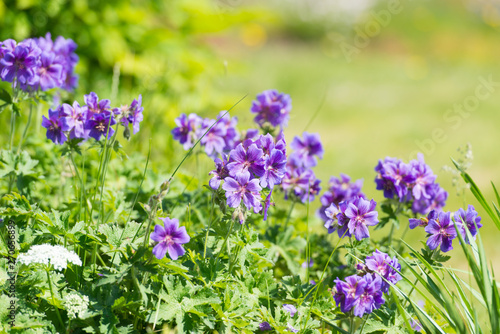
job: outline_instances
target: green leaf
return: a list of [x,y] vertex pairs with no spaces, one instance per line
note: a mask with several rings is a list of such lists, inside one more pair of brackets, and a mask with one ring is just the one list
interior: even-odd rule
[[1,89],[0,92],[0,100],[1,100],[7,103],[5,104],[10,104],[12,102],[12,98],[9,92],[4,89]]
[[460,165],[452,158],[452,162],[460,173],[465,182],[470,185],[470,189],[473,194],[478,201],[493,221],[497,228],[500,230],[500,217],[496,215],[488,204],[486,200],[478,187],[468,173],[461,169]]

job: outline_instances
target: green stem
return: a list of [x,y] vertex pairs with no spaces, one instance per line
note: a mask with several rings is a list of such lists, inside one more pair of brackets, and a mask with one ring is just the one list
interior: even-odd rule
[[48,267],[47,269],[46,267],[46,272],[48,280],[53,304],[56,311],[57,316],[61,324],[61,328],[65,328],[64,323],[60,314],[58,307],[56,306],[54,294],[53,290],[50,276]]
[[224,241],[218,254],[216,258],[215,269],[217,269],[218,261],[223,251],[229,236],[233,228],[234,224],[234,218],[233,220],[232,218],[230,227],[225,237]]
[[81,196],[80,203],[80,207],[82,202],[86,203],[85,204],[85,209],[87,213],[89,213],[88,204],[85,194],[85,187],[82,179],[78,170],[78,167],[75,162],[72,151],[70,151],[69,156],[74,168],[75,172],[80,183]]
[[288,224],[291,218],[291,215],[295,205],[295,201],[292,201],[292,203],[290,207],[290,209],[288,213],[287,218],[285,222],[284,229],[284,231],[286,231]]
[[9,150],[11,150],[12,151],[14,139],[15,129],[16,117],[17,117],[14,111],[15,110],[12,110],[10,126],[10,141],[9,139],[10,145]]
[[337,242],[336,246],[335,246],[330,255],[322,273],[318,283],[316,285],[315,289],[311,289],[304,297],[301,302],[301,304],[303,303],[309,294],[310,293],[314,290],[315,290],[314,296],[308,311],[308,313],[303,329],[303,331],[306,327],[311,315],[311,310],[317,297],[318,292],[320,287],[323,282],[323,278],[330,261],[333,255],[339,246],[340,243],[348,231],[347,229],[342,236]]
[[20,152],[24,141],[26,137],[31,121],[33,112],[33,106],[30,102],[29,116],[28,117],[27,123],[24,130],[20,141],[19,144],[17,152],[17,154],[18,156]]
[[368,313],[366,317],[365,317],[361,326],[359,334],[362,334],[362,332],[369,316]]
[[209,225],[207,229],[207,231],[204,246],[204,253],[203,258],[205,259],[206,257],[207,243],[209,235],[209,233],[213,220],[214,202],[214,193],[212,192],[211,208]]

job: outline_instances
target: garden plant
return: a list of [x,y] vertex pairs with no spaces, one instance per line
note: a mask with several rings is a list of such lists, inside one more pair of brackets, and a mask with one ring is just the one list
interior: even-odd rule
[[[497,193],[494,203],[486,200],[460,161],[453,163],[486,215],[481,218],[472,202],[459,209],[446,206],[448,194],[422,156],[409,161],[387,156],[373,162],[373,173],[364,180],[352,180],[347,174],[335,175],[328,181],[318,179],[313,170],[328,148],[317,133],[307,132],[289,139],[286,129],[292,110],[292,96],[264,86],[245,112],[254,115],[253,128],[241,128],[232,113],[243,108],[241,99],[227,110],[214,112],[205,118],[193,113],[179,114],[169,134],[186,153],[166,178],[149,169],[150,154],[144,156],[129,151],[128,140],[142,131],[148,114],[142,95],[130,96],[128,105],[119,105],[93,91],[76,97],[71,94],[79,82],[74,70],[78,60],[78,47],[72,39],[49,34],[20,41],[8,39],[0,43],[0,78],[9,87],[0,91],[1,111],[10,114],[9,141],[1,143],[0,160],[0,264],[0,331],[7,333],[146,333],[175,331],[187,333],[500,333],[500,299],[495,278],[481,240],[481,227],[487,224],[500,228],[500,197]],[[450,249],[461,248],[466,260],[466,270],[455,270],[447,264]],[[363,193],[364,186],[378,189],[385,200],[377,202]],[[211,168],[205,171],[201,162],[186,166],[186,162],[210,158]],[[416,230],[425,232],[426,238],[413,243]],[[312,220],[322,220],[322,229],[311,229]],[[322,203],[316,213],[309,209],[313,200]],[[373,238],[374,230],[381,230],[383,238]],[[394,235],[398,229],[404,230],[402,239]],[[156,143],[149,141],[149,153]],[[24,126],[16,135],[19,122]],[[43,115],[36,125],[37,114]]]

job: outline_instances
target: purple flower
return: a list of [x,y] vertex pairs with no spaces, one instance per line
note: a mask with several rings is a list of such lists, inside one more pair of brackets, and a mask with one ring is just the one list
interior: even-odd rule
[[356,275],[352,275],[345,278],[345,281],[341,281],[338,277],[335,281],[335,286],[336,292],[334,295],[334,299],[336,303],[340,308],[343,313],[349,312],[352,308],[361,295],[365,292],[366,282],[362,277]]
[[422,331],[422,327],[419,322],[412,318],[411,320],[410,318],[410,325],[413,330],[417,332],[418,332]]
[[272,328],[268,322],[265,321],[259,324],[259,330],[262,331],[268,331],[272,330]]
[[287,125],[291,108],[291,100],[289,95],[283,93],[279,93],[275,90],[267,90],[257,95],[252,104],[251,111],[252,112],[257,114],[254,121],[262,127],[268,124],[274,127],[280,126],[283,128]]
[[339,227],[338,223],[338,219],[337,215],[342,214],[340,210],[335,204],[331,204],[328,208],[325,209],[324,213],[326,217],[325,223],[324,226],[328,229],[328,233],[330,234],[334,232]]
[[448,195],[448,193],[436,183],[426,186],[426,192],[430,195],[429,199],[423,197],[419,200],[415,200],[412,205],[412,211],[415,213],[426,214],[433,210],[440,211],[445,206]]
[[199,116],[195,114],[191,114],[187,117],[186,114],[182,114],[174,120],[177,126],[171,132],[174,139],[179,141],[183,146],[185,150],[190,149],[198,139],[197,135],[198,129],[201,126],[202,120]]
[[281,183],[286,171],[286,164],[287,160],[285,154],[281,151],[277,149],[272,149],[271,154],[265,158],[265,163],[264,167],[265,171],[261,179],[260,183],[263,188],[267,187],[271,189],[277,184]]
[[[118,110],[123,113],[123,118],[122,116],[121,123],[127,128],[131,123],[133,127],[133,134],[136,134],[140,129],[140,123],[143,119],[143,115],[142,113],[144,109],[141,105],[142,101],[142,95],[139,95],[138,99],[133,100],[130,106],[125,106]],[[107,100],[102,100],[105,101]]]
[[287,324],[287,331],[289,331],[293,333],[298,333],[299,331],[300,330],[296,329],[288,323]]
[[433,219],[429,221],[429,224],[425,227],[425,231],[430,234],[430,235],[427,241],[427,244],[431,250],[433,250],[440,246],[441,251],[447,252],[454,248],[452,246],[452,241],[457,235],[453,221],[451,219],[451,212],[440,212],[437,219]]
[[368,226],[373,226],[378,224],[378,213],[379,212],[375,211],[376,203],[374,200],[368,201],[360,197],[353,201],[348,203],[347,207],[344,213],[349,220],[347,227],[349,228],[349,232],[352,236],[354,234],[357,240],[360,240],[364,238],[368,238],[369,236]]
[[466,232],[465,231],[465,225],[474,239],[474,241],[477,234],[478,229],[482,227],[481,221],[481,217],[478,214],[473,205],[469,205],[467,211],[465,211],[461,208],[456,212],[454,213],[454,217],[455,221],[461,228],[459,229],[466,243],[470,244],[470,240],[469,240]]
[[157,259],[162,259],[166,255],[167,251],[172,260],[176,260],[186,252],[181,245],[189,242],[190,238],[184,226],[180,227],[178,219],[162,218],[158,218],[164,222],[164,227],[160,225],[156,225],[153,232],[150,237],[154,241],[159,242],[153,249],[153,253]]
[[238,175],[247,173],[248,172],[255,176],[259,177],[263,176],[265,172],[264,167],[265,162],[262,149],[260,149],[254,144],[250,145],[246,151],[242,144],[239,144],[235,149],[230,152],[230,161],[227,167],[230,175],[234,177]]
[[415,179],[412,173],[411,166],[402,162],[401,160],[387,157],[384,162],[380,161],[378,166],[374,169],[379,173],[376,179],[377,190],[384,190],[384,196],[387,198],[393,198],[395,194],[401,202],[405,202],[409,200],[411,195],[410,188],[410,184],[414,182]]
[[310,259],[308,264],[305,260],[301,265],[302,268],[306,268],[309,267],[309,268],[313,267],[314,263],[315,262],[311,259]]
[[330,219],[325,212],[328,207],[332,204],[338,205],[341,201],[349,201],[357,197],[361,197],[365,198],[365,196],[361,191],[363,180],[358,180],[352,183],[349,176],[344,174],[340,174],[340,178],[335,177],[331,177],[329,184],[329,188],[323,195],[320,199],[322,206],[318,211],[319,216],[326,222]]
[[70,132],[70,138],[78,138],[87,139],[89,131],[85,129],[85,125],[87,122],[87,113],[86,108],[81,108],[79,104],[75,101],[72,106],[65,104],[62,105],[62,113],[66,122],[71,126]]
[[62,82],[62,72],[63,68],[61,64],[57,63],[55,54],[51,52],[43,52],[40,59],[41,61],[40,65],[38,68],[38,74],[39,80],[34,86],[35,90],[39,86],[42,91],[61,86]]
[[37,73],[37,69],[40,64],[40,59],[41,49],[31,40],[25,40],[17,45],[14,50],[6,52],[0,62],[2,69],[0,73],[0,76],[4,81],[13,82],[15,78],[23,90],[28,86],[36,83],[38,79]]
[[[11,39],[7,39],[2,42],[0,42],[0,58],[3,58],[6,53],[9,52],[13,52],[16,46],[17,46],[17,42],[15,40]],[[0,64],[0,68],[1,70],[1,66]]]
[[290,145],[294,152],[293,154],[297,156],[301,162],[303,166],[308,167],[313,167],[317,165],[317,158],[322,159],[324,151],[320,139],[319,134],[310,134],[307,132],[303,132],[303,139],[297,136],[293,140]]
[[230,118],[229,112],[226,115],[226,111],[221,111],[218,116],[218,119],[220,119],[220,123],[224,129],[225,133],[223,137],[225,144],[224,151],[229,151],[235,148],[240,137],[236,127],[238,121],[237,117]]
[[229,176],[229,173],[227,169],[227,156],[224,154],[222,154],[222,160],[218,158],[215,158],[214,162],[215,162],[216,169],[209,172],[209,175],[213,175],[209,182],[209,185],[212,189],[217,190],[220,186],[222,180]]
[[289,313],[292,318],[297,313],[297,309],[293,305],[289,304],[283,304],[283,309]]
[[359,296],[359,298],[354,301],[354,310],[353,314],[356,316],[361,317],[365,314],[371,313],[385,303],[382,292],[382,280],[380,276],[376,275],[366,275],[362,278],[365,281],[362,292]]
[[273,189],[272,188],[266,198],[264,205],[263,220],[266,221],[268,216],[268,212],[269,208],[271,205],[271,204],[275,205],[273,204],[275,203],[271,203],[271,198]]
[[413,171],[414,182],[412,192],[414,199],[419,200],[423,197],[427,199],[431,199],[431,195],[427,193],[427,186],[433,184],[436,178],[429,166],[425,164],[423,156],[420,152],[418,155],[418,160],[413,160],[409,163]]
[[64,143],[67,139],[67,137],[64,132],[69,131],[71,127],[67,123],[64,118],[61,118],[61,107],[58,107],[56,110],[49,109],[48,114],[49,112],[49,119],[42,115],[42,126],[47,129],[47,138],[51,140],[56,144],[60,145]]
[[247,210],[253,208],[254,212],[257,213],[263,208],[260,202],[260,192],[262,189],[259,185],[259,179],[254,179],[250,180],[250,172],[244,172],[236,175],[234,180],[232,177],[227,177],[222,187],[226,192],[227,203],[229,207],[236,208],[240,205],[242,198]]
[[308,201],[312,202],[321,189],[320,184],[321,180],[317,179],[314,173],[311,169],[303,168],[294,168],[289,161],[287,165],[287,170],[284,177],[282,181],[282,187],[285,193],[285,199],[289,199],[288,198],[290,194],[294,196],[298,199],[303,203],[306,203]]
[[89,130],[88,136],[93,138],[98,141],[100,140],[101,136],[107,137],[109,139],[114,133],[114,129],[111,127],[117,123],[111,114],[100,113],[102,114],[94,114],[92,119],[88,120],[85,126],[85,130]]
[[410,229],[413,229],[417,227],[417,226],[426,227],[428,224],[430,220],[435,219],[437,218],[438,214],[436,210],[433,210],[428,213],[427,217],[421,217],[420,219],[410,218],[409,221],[409,225]]
[[[392,260],[388,254],[382,252],[377,249],[372,256],[367,256],[365,262],[367,268],[372,271],[376,272],[388,281],[393,284],[395,284],[403,278],[397,272],[401,270],[401,266],[395,256]],[[389,285],[386,281],[382,281],[381,292],[388,292]]]
[[110,100],[108,99],[100,100],[100,102],[97,95],[94,91],[89,94],[84,96],[84,100],[87,106],[88,112],[88,117],[91,118],[96,115],[99,114],[111,115],[110,106]]
[[[226,125],[219,120],[204,136],[201,140],[200,143],[205,146],[205,151],[207,155],[212,156],[216,155],[216,153],[222,153],[226,145],[224,138],[226,135]],[[207,118],[202,121],[202,126],[199,130],[198,137],[200,137],[217,121]]]

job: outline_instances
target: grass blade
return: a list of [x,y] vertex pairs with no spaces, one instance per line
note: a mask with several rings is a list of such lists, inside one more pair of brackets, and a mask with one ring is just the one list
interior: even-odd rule
[[489,205],[481,192],[477,186],[468,173],[466,173],[454,159],[451,159],[453,163],[457,169],[460,173],[465,182],[470,185],[470,189],[473,194],[478,201],[493,221],[500,231],[500,220],[499,216],[495,215],[495,214]]

